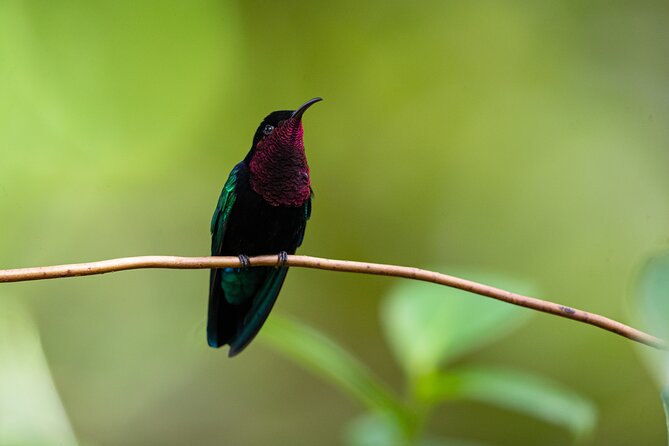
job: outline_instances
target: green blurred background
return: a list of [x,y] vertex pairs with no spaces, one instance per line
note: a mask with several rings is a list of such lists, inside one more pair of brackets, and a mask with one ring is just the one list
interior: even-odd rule
[[[665,1],[403,1],[279,2],[171,1],[117,2],[1,0],[0,7],[0,268],[22,267],[149,254],[208,255],[209,220],[221,188],[232,166],[245,155],[258,122],[271,110],[295,107],[315,95],[326,98],[305,116],[305,136],[316,198],[302,254],[422,266],[482,267],[536,282],[545,298],[632,322],[631,283],[647,255],[669,245],[669,4]],[[65,444],[74,438],[86,445],[341,444],[343,427],[362,410],[358,404],[258,341],[235,360],[207,347],[204,334],[208,271],[143,270],[93,277],[0,286],[1,335],[0,432],[33,432],[35,444]],[[473,355],[479,360],[531,370],[559,382],[596,401],[600,417],[592,445],[653,445],[665,443],[664,418],[657,390],[630,342],[594,328],[539,314],[510,337]],[[275,311],[297,317],[340,341],[391,383],[400,384],[400,373],[382,337],[377,306],[394,279],[296,269],[291,272]],[[568,434],[553,426],[480,404],[447,405],[429,424],[433,432],[505,445],[562,445],[570,442]]]

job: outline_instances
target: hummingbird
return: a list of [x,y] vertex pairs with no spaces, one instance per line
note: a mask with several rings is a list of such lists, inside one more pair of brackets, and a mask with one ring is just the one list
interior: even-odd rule
[[[302,119],[304,112],[322,98],[317,97],[308,101],[295,110],[274,111],[265,117],[256,130],[251,148],[244,159],[233,168],[223,188],[211,222],[212,244],[212,256],[238,256],[242,267],[211,269],[207,329],[207,340],[210,347],[218,348],[226,344],[230,346],[228,354],[230,358],[241,352],[255,337],[267,318],[277,298],[288,271],[286,264],[287,254],[294,254],[303,241],[306,225],[311,215],[312,197],[311,180],[304,147]],[[249,256],[277,253],[278,267],[249,267]]]

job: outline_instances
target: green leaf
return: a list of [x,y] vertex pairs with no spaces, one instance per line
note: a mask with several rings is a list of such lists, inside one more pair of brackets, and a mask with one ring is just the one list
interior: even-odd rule
[[[345,434],[345,444],[349,446],[404,446],[414,443],[406,439],[403,432],[394,421],[392,416],[382,413],[369,413],[356,418],[347,428]],[[487,446],[481,443],[458,439],[447,438],[425,437],[415,442],[419,446]]]
[[366,367],[337,344],[319,332],[305,325],[275,314],[266,323],[260,338],[276,350],[291,358],[297,362],[336,384],[368,407],[374,410],[392,414],[403,423],[408,419],[405,409],[395,396]]
[[654,331],[654,334],[662,338],[669,338],[669,252],[667,254],[653,258],[646,265],[642,272],[641,278],[639,282],[639,300],[642,318],[647,326]]
[[596,408],[590,401],[557,383],[530,373],[495,367],[471,367],[433,376],[423,380],[420,387],[421,396],[433,403],[446,400],[462,399],[473,400],[516,411],[535,418],[566,428],[577,438],[583,438],[591,433],[596,421]]
[[[646,264],[641,273],[637,288],[639,316],[643,325],[656,336],[665,339],[669,339],[669,253],[653,258]],[[654,374],[661,387],[669,384],[669,353],[653,350],[643,346],[639,348],[647,362],[648,367]]]
[[[531,312],[515,306],[455,289],[428,283],[406,280],[393,289],[382,304],[381,316],[387,338],[398,360],[410,376],[418,376],[431,373],[436,370],[440,363],[451,360],[467,352],[499,339],[517,327]],[[507,277],[493,274],[470,271],[456,275],[519,293],[527,294],[531,289],[527,284]],[[444,267],[442,271],[450,271]]]
[[406,444],[405,433],[396,422],[394,417],[386,413],[379,412],[363,414],[349,424],[345,432],[345,444],[352,446],[402,446]]
[[[637,289],[639,316],[643,325],[656,336],[665,339],[669,339],[669,252],[650,259],[643,269],[640,276]],[[661,397],[665,413],[667,432],[669,432],[669,354],[665,351],[652,350],[644,346],[636,348],[643,357],[648,368],[653,373],[661,389]]]

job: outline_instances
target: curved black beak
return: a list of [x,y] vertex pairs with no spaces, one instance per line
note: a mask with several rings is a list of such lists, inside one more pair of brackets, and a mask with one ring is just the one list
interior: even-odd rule
[[306,102],[293,112],[291,116],[291,119],[295,119],[299,120],[302,116],[305,111],[312,105],[317,102],[319,102],[323,100],[323,99],[319,97],[316,97]]

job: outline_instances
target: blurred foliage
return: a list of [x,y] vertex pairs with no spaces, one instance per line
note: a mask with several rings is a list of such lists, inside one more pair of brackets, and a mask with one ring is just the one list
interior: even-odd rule
[[[206,255],[209,248],[208,224],[220,189],[233,165],[245,155],[258,122],[271,110],[294,107],[317,95],[326,99],[305,118],[305,139],[317,199],[301,253],[409,265],[445,264],[531,278],[546,298],[627,321],[633,309],[626,298],[640,262],[669,244],[669,7],[666,1],[441,1],[241,2],[213,0],[177,1],[1,0],[0,15],[0,267],[32,266],[145,254]],[[234,361],[206,347],[204,328],[207,288],[207,271],[137,271],[97,277],[3,285],[0,300],[16,299],[38,329],[42,353],[72,429],[81,444],[127,445],[244,444],[336,445],[358,407],[271,350],[255,344]],[[533,371],[591,398],[601,410],[593,445],[659,444],[665,441],[664,418],[654,382],[628,342],[592,328],[539,314],[499,343],[453,357],[447,370],[457,370],[461,361]],[[298,269],[291,271],[274,312],[287,313],[332,336],[394,389],[403,383],[406,367],[396,368],[397,345],[384,343],[377,306],[393,280]],[[464,438],[505,446],[530,444],[561,445],[568,441],[564,430],[520,414],[465,401],[439,406],[428,429],[437,437]],[[24,375],[41,364],[21,361]]]
[[[443,293],[436,292],[434,287],[421,283],[407,282],[395,287],[382,306],[384,327],[396,357],[404,368],[410,379],[418,379],[436,371],[440,363],[449,361],[479,346],[484,345],[510,331],[528,316],[528,311],[519,311],[515,307],[490,301],[482,298],[464,299],[444,299]],[[512,280],[478,273],[478,279],[503,289],[510,290],[523,294],[534,294],[527,286]],[[464,270],[461,275],[449,269],[441,268],[441,271],[448,271],[460,277],[469,277],[472,273]]]
[[396,414],[401,421],[405,418],[401,405],[369,371],[341,347],[318,332],[308,327],[284,318],[275,317],[268,324],[266,339],[277,349],[318,373],[335,382],[345,390],[353,395],[373,410]]
[[[456,354],[463,354],[499,339],[518,326],[529,312],[510,305],[427,283],[408,281],[396,287],[384,301],[382,314],[388,341],[397,353],[397,359],[405,371],[406,403],[401,403],[359,362],[339,346],[321,334],[297,322],[275,316],[262,335],[274,348],[337,384],[368,407],[370,412],[354,422],[348,433],[347,443],[352,446],[439,445],[469,444],[454,440],[429,437],[423,432],[436,406],[444,402],[470,399],[517,411],[569,429],[576,439],[582,439],[591,434],[596,419],[593,404],[563,387],[530,373],[495,367],[483,366],[441,370],[439,364],[451,362]],[[479,273],[463,274],[498,287],[517,284],[516,291],[527,295],[529,289],[517,281]]]
[[0,445],[26,446],[46,444],[74,446],[77,442],[66,413],[52,379],[47,361],[42,350],[37,330],[31,318],[15,300],[3,295],[0,302]]
[[[645,264],[640,276],[636,292],[638,300],[639,318],[643,324],[663,339],[669,339],[669,253],[664,253],[653,257]],[[669,433],[669,353],[665,351],[649,351],[645,349],[641,351],[651,372],[655,375],[660,391],[660,396],[664,408],[667,425],[667,429]]]

